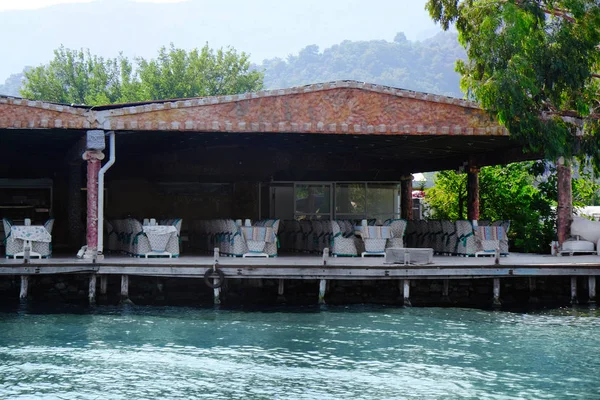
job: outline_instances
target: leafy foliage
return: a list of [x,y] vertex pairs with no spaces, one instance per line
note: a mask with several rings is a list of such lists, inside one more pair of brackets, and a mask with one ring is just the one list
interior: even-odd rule
[[265,85],[269,88],[281,88],[337,80],[355,80],[457,97],[464,97],[459,88],[459,76],[454,70],[454,60],[465,58],[465,52],[458,42],[454,33],[443,32],[423,42],[410,42],[403,33],[398,33],[392,43],[384,40],[362,41],[344,41],[322,51],[315,45],[307,46],[296,55],[289,55],[286,60],[279,58],[265,60],[258,68],[265,71]]
[[[557,198],[555,166],[544,162],[525,162],[510,164],[506,166],[482,167],[479,176],[480,200],[480,219],[493,221],[498,220],[511,220],[509,235],[511,242],[511,249],[515,251],[544,253],[549,251],[549,243],[554,240]],[[435,175],[435,186],[426,191],[426,202],[430,209],[431,217],[437,219],[466,219],[467,192],[466,188],[467,174],[459,174],[454,171],[442,171]],[[582,206],[595,204],[599,186],[588,171],[579,167],[579,177],[572,180],[574,205]]]
[[239,54],[231,47],[226,50],[220,49],[215,52],[206,45],[200,50],[194,49],[188,53],[182,49],[177,49],[173,45],[167,50],[164,46],[160,50],[157,59],[151,60],[138,59],[138,64],[142,97],[147,99],[183,98],[243,93],[262,89],[263,74],[255,70],[249,71],[249,56],[243,52]]
[[427,7],[433,19],[447,29],[454,23],[459,32],[459,41],[467,48],[468,61],[457,61],[457,70],[461,75],[461,88],[506,126],[513,137],[520,141],[527,150],[542,154],[548,159],[581,155],[582,159],[590,159],[596,169],[600,167],[599,125],[600,111],[600,89],[598,75],[600,68],[600,6],[597,0],[428,0]]
[[189,52],[172,46],[168,49],[160,48],[158,59],[148,60],[141,58],[136,59],[137,69],[135,69],[133,63],[123,56],[112,59],[106,59],[91,54],[89,50],[72,50],[61,47],[54,52],[54,59],[47,65],[39,66],[25,72],[26,81],[21,89],[21,95],[27,98],[61,103],[94,105],[153,100],[228,94],[233,94],[259,90],[262,86],[263,74],[257,71],[249,71],[250,65],[246,53],[239,54],[233,49],[220,49],[215,52],[206,45],[200,50],[195,49]]

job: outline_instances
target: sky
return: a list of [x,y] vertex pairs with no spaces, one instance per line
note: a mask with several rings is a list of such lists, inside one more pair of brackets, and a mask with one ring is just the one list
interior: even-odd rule
[[423,40],[441,31],[431,20],[424,8],[426,0],[13,0],[0,0],[0,25],[5,33],[5,40],[0,43],[0,85],[10,74],[20,72],[26,65],[35,66],[48,63],[53,58],[53,50],[63,45],[71,49],[89,49],[92,54],[107,57],[117,57],[120,51],[127,57],[154,58],[161,46],[174,45],[188,50],[208,44],[213,48],[230,46],[250,54],[250,60],[258,65],[265,59],[296,54],[304,47],[315,44],[322,50],[345,40],[381,40],[392,41],[398,32],[404,32],[408,40]]

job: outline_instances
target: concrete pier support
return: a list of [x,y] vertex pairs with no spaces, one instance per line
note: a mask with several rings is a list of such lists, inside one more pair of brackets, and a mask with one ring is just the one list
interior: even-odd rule
[[100,292],[102,295],[106,295],[107,293],[107,280],[108,280],[106,275],[101,275],[100,278]]
[[573,276],[572,276],[570,281],[571,293],[571,304],[578,304],[577,295],[577,277]]
[[597,303],[596,302],[596,277],[594,276],[589,276],[588,279],[588,286],[589,294],[588,303],[593,304]]
[[448,279],[444,279],[443,282],[442,299],[444,302],[448,302],[450,301],[449,296],[449,281]]
[[29,280],[29,276],[27,275],[21,275],[20,286],[20,293],[19,297],[21,301],[27,299],[28,295]]
[[528,278],[529,284],[529,298],[528,303],[533,304],[538,303],[538,299],[539,300],[535,294],[537,290],[537,287],[535,277],[530,277]]
[[97,278],[96,274],[91,274],[89,278],[88,295],[88,300],[90,305],[92,305],[96,304],[96,292]]
[[124,302],[129,301],[129,276],[127,275],[122,275],[121,278],[121,290],[120,292],[121,302]]
[[403,300],[404,306],[410,307],[412,306],[410,298],[410,280],[406,279],[404,280],[403,281]]
[[326,304],[325,301],[326,288],[327,280],[323,279],[322,278],[319,282],[319,293],[318,304],[322,305]]
[[499,307],[501,306],[500,295],[500,279],[498,278],[494,278],[493,281],[493,304],[492,302],[493,307]]

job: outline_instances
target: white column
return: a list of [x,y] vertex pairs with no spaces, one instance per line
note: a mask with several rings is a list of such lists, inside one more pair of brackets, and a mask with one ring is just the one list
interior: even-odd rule
[[572,275],[570,284],[571,288],[571,304],[576,304],[578,303],[577,296],[577,277],[573,276]]
[[29,276],[27,275],[21,275],[20,295],[19,298],[22,300],[26,299],[28,295],[28,290]]
[[589,276],[588,278],[589,298],[588,302],[591,303],[595,303],[596,301],[596,277],[594,276]]
[[91,274],[89,278],[88,296],[89,304],[93,305],[94,304],[96,303],[96,285],[97,279],[96,274]]
[[500,279],[498,278],[494,278],[493,281],[493,306],[498,308],[501,304],[500,297]]
[[319,283],[319,296],[318,303],[321,304],[325,304],[326,285],[327,281],[325,279],[321,279]]
[[404,280],[403,281],[403,298],[404,306],[408,307],[412,306],[410,299],[410,280],[406,279]]

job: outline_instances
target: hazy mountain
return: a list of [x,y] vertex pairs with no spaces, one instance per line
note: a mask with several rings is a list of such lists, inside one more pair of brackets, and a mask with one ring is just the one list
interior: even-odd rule
[[466,58],[465,50],[459,45],[456,34],[444,32],[422,42],[407,40],[403,33],[398,33],[393,41],[344,41],[320,52],[317,45],[306,46],[296,55],[290,55],[286,59],[276,58],[264,61],[258,68],[265,71],[265,86],[270,89],[282,88],[319,82],[349,79],[419,91],[458,97],[464,97],[459,88],[459,74],[454,71],[455,60]]
[[233,1],[191,0],[167,4],[143,3],[124,0],[97,0],[89,3],[55,5],[35,10],[0,12],[0,24],[6,36],[1,45],[0,82],[4,81],[10,74],[18,72],[26,65],[36,66],[48,62],[53,56],[53,50],[63,45],[72,49],[89,48],[93,54],[113,58],[121,52],[130,59],[140,55],[146,58],[156,57],[158,47],[172,43],[179,48],[190,49],[203,46],[207,41],[212,48],[229,46],[251,54],[251,60],[257,64],[268,58],[283,57],[296,52],[308,44],[315,44],[324,49],[344,40],[392,40],[397,31],[404,31],[409,39],[421,38],[423,34],[437,29],[424,10],[425,0],[398,1],[380,0],[305,0],[301,2],[275,0]]

